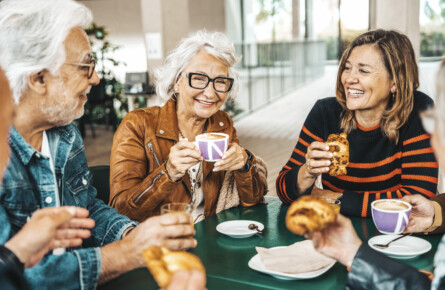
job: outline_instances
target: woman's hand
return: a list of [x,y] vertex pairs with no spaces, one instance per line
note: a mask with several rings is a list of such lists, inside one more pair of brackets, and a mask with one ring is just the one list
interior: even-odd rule
[[411,204],[412,208],[408,224],[405,230],[406,233],[410,233],[423,232],[427,229],[433,224],[435,212],[434,209],[433,202],[420,195],[406,195],[401,200],[405,201]]
[[316,141],[311,143],[307,150],[306,157],[306,162],[303,166],[305,169],[307,177],[317,178],[320,174],[325,173],[329,171],[329,165],[331,164],[331,160],[333,156],[331,152],[329,152],[329,146],[325,143]]
[[350,220],[342,215],[338,214],[336,222],[323,230],[306,235],[306,238],[311,239],[313,242],[316,250],[325,255],[333,258],[346,266],[351,266],[351,265],[356,254],[362,243],[355,231]]
[[311,196],[317,197],[320,198],[328,198],[337,199],[343,195],[341,192],[336,192],[329,190],[325,189],[321,189],[316,186],[314,186],[312,191],[311,192]]
[[231,170],[235,170],[240,169],[244,167],[247,161],[248,156],[245,150],[240,146],[236,143],[230,143],[227,151],[223,155],[221,159],[215,162],[213,171]]
[[166,165],[167,174],[171,180],[176,181],[183,177],[189,168],[202,160],[202,157],[199,151],[196,147],[194,143],[188,141],[182,140],[176,144],[172,147],[169,154],[169,158]]

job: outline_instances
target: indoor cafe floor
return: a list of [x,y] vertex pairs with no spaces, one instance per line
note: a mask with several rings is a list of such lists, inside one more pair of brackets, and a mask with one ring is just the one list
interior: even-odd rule
[[[235,127],[240,140],[241,146],[247,148],[265,160],[268,168],[268,174],[269,196],[276,196],[275,180],[282,167],[287,161],[296,143],[300,131],[306,117],[314,103],[320,98],[335,95],[335,86],[337,70],[337,66],[329,65],[325,67],[325,74],[315,80],[310,82],[235,122]],[[110,153],[113,135],[112,129],[99,126],[95,127],[96,131],[96,138],[91,138],[91,132],[87,125],[87,136],[84,140],[87,158],[89,166],[109,164]],[[420,90],[434,98],[434,77],[440,62],[421,62],[420,66]]]

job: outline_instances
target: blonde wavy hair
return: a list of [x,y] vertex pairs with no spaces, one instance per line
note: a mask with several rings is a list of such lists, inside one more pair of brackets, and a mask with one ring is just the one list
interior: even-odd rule
[[344,132],[348,133],[357,128],[357,123],[355,117],[355,112],[347,109],[345,91],[341,80],[341,76],[345,68],[345,64],[354,48],[363,45],[371,45],[377,49],[380,53],[384,64],[396,88],[395,92],[389,98],[388,106],[383,113],[381,123],[381,128],[385,136],[387,136],[392,143],[397,144],[399,139],[399,130],[407,121],[413,109],[414,101],[414,91],[419,87],[419,78],[418,69],[413,48],[411,43],[407,36],[394,30],[387,30],[379,29],[361,34],[350,43],[344,52],[341,58],[337,77],[336,97],[343,109],[340,126]]

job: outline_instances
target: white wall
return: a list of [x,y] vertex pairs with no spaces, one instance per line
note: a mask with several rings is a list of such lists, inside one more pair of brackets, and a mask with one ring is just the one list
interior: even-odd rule
[[120,80],[124,81],[126,71],[131,72],[138,72],[147,71],[146,51],[142,27],[141,4],[141,0],[96,0],[94,1],[78,1],[92,10],[95,23],[100,26],[105,26],[109,32],[108,41],[113,44],[121,46],[116,52],[114,57],[118,60],[125,62],[127,65],[118,68],[116,72]]

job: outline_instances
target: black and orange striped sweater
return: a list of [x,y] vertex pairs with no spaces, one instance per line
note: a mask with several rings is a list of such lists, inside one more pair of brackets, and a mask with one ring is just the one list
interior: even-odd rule
[[[335,177],[322,173],[322,182],[324,189],[343,193],[341,211],[345,215],[366,217],[371,215],[370,204],[374,199],[399,198],[404,195],[421,194],[429,198],[435,196],[438,179],[438,166],[432,149],[430,145],[430,135],[423,130],[419,116],[419,112],[434,104],[432,99],[420,92],[415,92],[414,101],[414,108],[406,124],[401,127],[398,145],[392,144],[382,132],[380,126],[366,129],[359,127],[351,131],[348,135],[350,154],[350,162],[347,168],[347,175]],[[308,116],[301,131],[298,141],[289,160],[279,174],[276,182],[277,194],[283,202],[290,203],[299,197],[296,191],[297,176],[301,165],[305,164],[305,156],[309,144],[315,141],[325,142],[329,134],[341,133],[340,124],[341,107],[334,97],[330,97],[317,101]],[[312,186],[304,194],[311,194]]]

